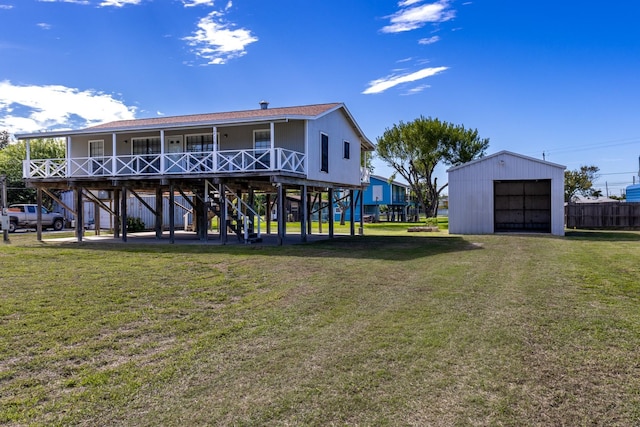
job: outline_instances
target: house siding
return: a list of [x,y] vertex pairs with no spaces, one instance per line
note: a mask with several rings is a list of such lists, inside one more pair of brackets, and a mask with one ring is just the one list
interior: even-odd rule
[[533,159],[507,152],[501,152],[486,158],[453,168],[448,171],[449,183],[448,187],[449,197],[449,231],[453,234],[489,234],[494,233],[494,181],[519,180],[551,180],[551,234],[556,235],[564,235],[564,166],[554,164]]
[[[312,180],[333,182],[343,184],[347,186],[360,186],[360,139],[348,122],[342,111],[336,110],[316,120],[308,122],[307,131],[308,145],[307,158],[308,162],[307,166],[308,178]],[[328,172],[321,172],[321,133],[328,135],[329,139],[329,157]],[[343,144],[345,140],[351,142],[351,155],[349,159],[343,158]]]

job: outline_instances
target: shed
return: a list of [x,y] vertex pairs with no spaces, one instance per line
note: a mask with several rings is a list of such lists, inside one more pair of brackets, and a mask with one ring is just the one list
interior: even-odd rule
[[497,153],[448,169],[449,207],[449,231],[453,234],[489,234],[499,232],[531,232],[550,233],[554,235],[564,235],[564,166],[507,151],[501,151]]

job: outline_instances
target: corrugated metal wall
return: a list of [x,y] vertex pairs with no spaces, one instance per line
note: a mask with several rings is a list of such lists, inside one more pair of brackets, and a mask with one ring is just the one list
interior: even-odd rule
[[[133,217],[140,218],[148,229],[153,229],[155,222],[155,216],[136,198],[132,196],[127,199],[127,212],[129,217]],[[190,226],[193,221],[192,214],[178,205],[178,204],[188,208],[190,207],[189,203],[181,196],[175,196],[176,205],[174,206],[175,224],[176,228],[182,228],[184,225],[184,217],[187,213],[187,222]],[[85,200],[83,210],[85,221],[85,226],[95,223],[96,214],[95,203]],[[101,229],[113,229],[113,220],[110,214],[100,207],[100,225]],[[75,207],[74,191],[68,191],[61,194],[61,200],[70,207]],[[169,227],[169,202],[168,197],[163,197],[163,225]],[[155,209],[156,203],[155,195],[142,195],[142,199],[148,204]],[[57,211],[63,212],[69,222],[75,219],[71,213],[60,207]],[[106,198],[103,202],[113,210],[113,201]]]

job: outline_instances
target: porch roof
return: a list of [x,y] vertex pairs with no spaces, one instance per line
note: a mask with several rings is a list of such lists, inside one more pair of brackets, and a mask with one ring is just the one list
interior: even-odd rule
[[371,141],[367,138],[343,103],[328,103],[311,105],[248,110],[200,114],[147,118],[114,121],[78,130],[64,130],[23,134],[17,134],[16,139],[69,137],[67,136],[93,134],[116,133],[135,131],[184,128],[200,126],[214,126],[235,125],[256,122],[264,122],[290,120],[312,120],[317,119],[331,112],[341,109],[360,138],[363,148],[370,151],[375,148]]

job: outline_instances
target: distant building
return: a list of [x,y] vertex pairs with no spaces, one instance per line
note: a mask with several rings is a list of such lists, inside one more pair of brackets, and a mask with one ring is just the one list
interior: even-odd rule
[[[369,184],[362,192],[357,191],[355,207],[355,221],[360,221],[361,203],[364,203],[364,219],[368,221],[378,221],[382,218],[388,221],[406,221],[407,217],[407,208],[409,204],[408,197],[409,186],[397,181],[391,181],[387,178],[375,175],[371,175]],[[337,202],[334,206],[334,219],[339,221],[343,211]],[[351,216],[351,211],[348,207],[345,213],[345,220],[350,222]],[[341,194],[343,197],[347,194]]]
[[626,201],[629,202],[640,202],[640,184],[633,184],[635,185],[631,185],[626,188]]

